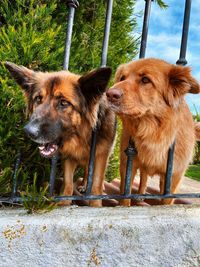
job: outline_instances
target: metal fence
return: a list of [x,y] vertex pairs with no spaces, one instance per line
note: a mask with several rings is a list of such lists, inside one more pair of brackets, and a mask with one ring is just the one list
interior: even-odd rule
[[[92,138],[91,143],[87,185],[86,192],[81,196],[74,195],[72,196],[54,196],[52,199],[57,202],[64,200],[76,200],[117,199],[117,200],[124,199],[142,200],[149,199],[184,198],[200,198],[200,193],[176,194],[171,194],[170,190],[173,167],[173,157],[175,145],[175,141],[169,149],[166,171],[164,195],[156,194],[131,194],[130,189],[132,169],[132,165],[134,164],[134,158],[137,153],[134,143],[130,141],[128,147],[125,152],[127,156],[127,162],[124,194],[102,195],[91,195],[92,182],[94,167],[96,144],[96,137],[97,131],[95,128],[92,133]],[[69,66],[70,50],[74,19],[75,11],[79,6],[79,2],[76,0],[69,0],[68,3],[69,11],[68,15],[67,32],[65,48],[65,52],[63,68],[68,71]],[[185,0],[185,7],[182,31],[182,36],[179,59],[177,60],[176,64],[183,65],[187,65],[186,56],[186,52],[190,17],[191,5],[191,0]],[[113,0],[107,0],[107,7],[105,19],[104,35],[102,49],[100,68],[106,66],[107,60],[108,46],[112,15]],[[152,0],[144,0],[145,5],[144,10],[143,26],[140,49],[139,58],[144,58],[145,56],[151,8]],[[13,177],[13,186],[12,195],[9,197],[1,197],[0,202],[7,202],[11,203],[22,202],[24,198],[17,196],[17,174],[20,164],[21,156],[19,152],[15,165]],[[51,168],[49,186],[49,195],[53,196],[54,187],[56,175],[56,170],[58,158],[55,155],[51,160]]]

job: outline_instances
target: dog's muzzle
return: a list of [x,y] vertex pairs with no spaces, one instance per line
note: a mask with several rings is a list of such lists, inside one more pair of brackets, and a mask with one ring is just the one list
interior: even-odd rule
[[50,158],[58,152],[60,140],[60,128],[61,128],[58,123],[41,123],[34,121],[30,121],[26,126],[25,124],[24,130],[25,132],[28,136],[30,138],[35,142],[39,144],[39,146],[38,146],[40,154],[44,157]]
[[120,89],[116,88],[112,88],[108,90],[107,89],[106,94],[108,101],[112,103],[113,104],[118,104],[120,101],[123,94],[123,93]]
[[33,140],[37,140],[39,136],[39,129],[38,127],[33,125],[30,123],[29,123],[25,125],[24,130],[28,137],[32,139]]

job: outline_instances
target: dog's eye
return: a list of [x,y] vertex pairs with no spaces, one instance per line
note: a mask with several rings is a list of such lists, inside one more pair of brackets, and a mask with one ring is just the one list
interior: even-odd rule
[[124,81],[126,79],[125,75],[122,75],[120,79],[120,81]]
[[146,84],[151,82],[149,78],[145,76],[143,76],[141,80],[142,83]]
[[40,104],[42,101],[42,96],[39,95],[34,98],[34,102],[37,104]]
[[59,106],[63,108],[64,108],[70,105],[70,103],[65,99],[61,99],[59,102]]

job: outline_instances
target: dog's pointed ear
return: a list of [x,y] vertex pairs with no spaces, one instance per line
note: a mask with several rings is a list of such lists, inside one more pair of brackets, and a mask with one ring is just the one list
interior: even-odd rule
[[168,87],[165,93],[165,97],[167,101],[170,106],[177,105],[177,104],[182,96],[183,96],[187,93],[191,93],[196,94],[200,93],[200,87],[198,81],[192,77],[191,73],[191,69],[188,67],[180,66],[176,65],[172,65],[168,75],[169,81],[169,89]]
[[106,90],[107,85],[111,76],[112,71],[111,68],[107,67],[104,67],[94,70],[83,76],[78,80],[79,86],[81,90],[81,91],[85,98],[87,102],[92,102],[90,101],[98,100],[98,98],[102,96],[102,95]]
[[32,86],[35,82],[34,80],[35,72],[23,66],[19,66],[13,63],[9,62],[5,62],[4,64],[5,66],[9,71],[12,76],[15,80],[25,92],[25,93],[29,93],[30,89],[31,91]]

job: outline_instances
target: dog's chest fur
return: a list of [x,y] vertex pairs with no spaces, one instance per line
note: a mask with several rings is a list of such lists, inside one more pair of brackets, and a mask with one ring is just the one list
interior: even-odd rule
[[[176,141],[174,163],[174,170],[179,171],[179,161],[185,162],[184,167],[188,162],[191,157],[192,153],[192,149],[194,142],[194,136],[192,135],[193,129],[193,123],[191,114],[187,111],[184,104],[181,111],[171,114],[166,120],[166,115],[164,119],[152,118],[148,117],[140,119],[135,119],[123,120],[123,124],[124,130],[128,132],[131,138],[134,140],[136,148],[138,152],[136,159],[139,165],[147,171],[150,176],[157,174],[164,174],[166,171],[168,152],[171,145]],[[191,130],[191,135],[187,134],[186,127],[189,127]],[[184,114],[184,116],[178,115],[180,114]]]

